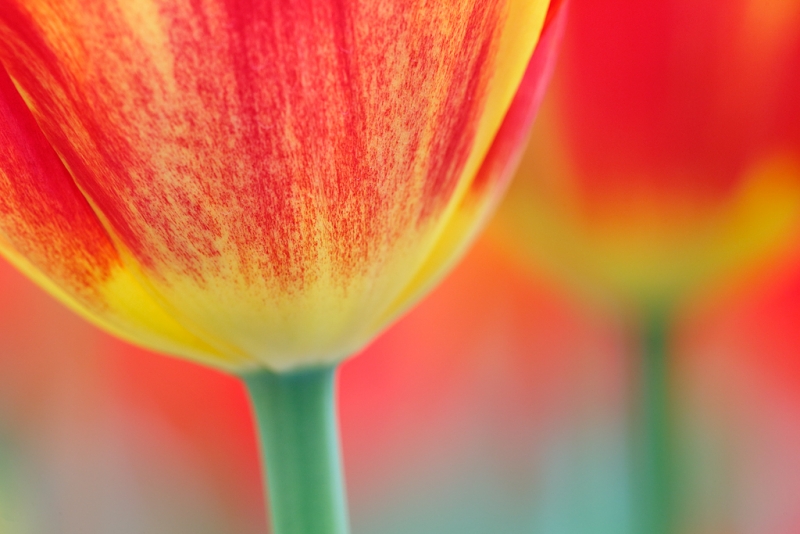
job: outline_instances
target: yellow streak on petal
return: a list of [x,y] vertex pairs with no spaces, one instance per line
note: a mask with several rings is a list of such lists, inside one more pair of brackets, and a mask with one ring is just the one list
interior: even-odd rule
[[[115,8],[119,10],[127,28],[135,32],[138,39],[144,46],[147,51],[168,51],[169,47],[166,30],[163,26],[163,16],[159,14],[158,6],[151,0],[138,0],[136,1],[123,1],[115,3]],[[172,92],[176,90],[174,84],[173,57],[169,54],[164,52],[152,54],[148,57],[151,67],[155,67],[161,75],[160,80],[166,87],[166,92]]]
[[232,371],[254,366],[250,362],[218,352],[187,331],[163,310],[128,271],[120,267],[115,269],[99,290],[102,297],[95,307],[87,305],[63,289],[17,252],[0,235],[0,253],[17,269],[63,304],[96,326],[122,339],[151,350],[182,356],[223,370]]
[[373,330],[378,331],[401,315],[438,283],[464,254],[475,237],[493,212],[497,199],[497,195],[489,195],[479,198],[470,198],[451,214],[447,225],[439,235],[436,245],[419,268],[413,278],[403,291],[385,311],[373,321]]
[[421,249],[429,248],[427,253],[416,256],[418,262],[401,267],[412,270],[416,274],[395,298],[387,309],[372,321],[374,331],[378,331],[411,306],[426,292],[435,285],[461,256],[492,211],[496,199],[490,196],[482,199],[468,202],[464,198],[488,151],[515,95],[540,36],[550,0],[510,0],[508,4],[507,16],[498,48],[496,70],[489,84],[486,107],[480,120],[472,151],[467,161],[455,193],[443,217],[436,224],[423,229],[419,238],[422,244]]
[[507,16],[498,47],[495,73],[488,85],[485,109],[481,117],[474,141],[473,148],[464,168],[458,188],[448,208],[451,212],[456,209],[481,165],[515,95],[539,38],[550,1],[548,0],[509,0]]
[[[336,276],[335,262],[324,255],[318,259],[317,265],[320,276],[298,292],[284,292],[270,285],[268,280],[248,280],[236,275],[237,267],[231,266],[231,276],[220,279],[209,277],[201,289],[192,280],[179,275],[161,274],[165,277],[160,283],[157,276],[150,277],[155,291],[163,295],[163,308],[188,329],[215,347],[219,347],[218,339],[226,339],[236,344],[232,351],[246,355],[264,366],[277,371],[336,362],[354,354],[374,337],[386,321],[376,325],[375,320],[400,291],[419,262],[420,246],[430,236],[429,235],[407,235],[388,252],[384,262],[370,267],[373,271],[353,278],[345,288]],[[218,311],[212,317],[202,311],[212,306]],[[238,371],[245,371],[248,362],[244,360]]]
[[255,366],[251,360],[233,351],[220,351],[194,335],[175,319],[142,285],[140,279],[126,269],[120,268],[110,277],[102,291],[110,310],[121,318],[117,320],[113,317],[98,317],[93,320],[99,326],[135,344],[157,351],[182,356],[195,361],[228,371],[236,371]]

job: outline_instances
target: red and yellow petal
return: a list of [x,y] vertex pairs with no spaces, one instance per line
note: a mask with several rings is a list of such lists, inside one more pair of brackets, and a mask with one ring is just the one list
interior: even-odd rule
[[161,310],[124,268],[116,249],[99,220],[46,139],[5,71],[0,68],[0,192],[0,252],[22,271],[77,312],[116,334],[159,350],[181,353],[202,361],[218,361],[220,366],[233,365],[230,361],[191,335]]
[[538,38],[547,1],[497,0],[486,2],[385,2],[271,1],[250,5],[222,0],[188,3],[175,0],[112,1],[8,0],[0,14],[0,56],[47,137],[112,238],[126,271],[136,278],[166,313],[210,348],[248,356],[275,368],[333,360],[352,352],[375,335],[374,320],[396,301],[436,246],[443,229],[466,195],[510,104]]
[[478,171],[469,183],[469,188],[457,208],[446,222],[436,246],[394,305],[389,307],[381,322],[402,312],[427,292],[449,269],[462,255],[492,214],[503,195],[523,153],[530,130],[553,70],[566,19],[567,1],[557,0],[550,4],[546,19],[539,41],[514,98],[500,127]]

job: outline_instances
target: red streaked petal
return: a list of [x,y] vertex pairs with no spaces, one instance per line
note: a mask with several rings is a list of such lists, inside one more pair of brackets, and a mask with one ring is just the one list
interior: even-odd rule
[[225,367],[239,356],[234,352],[224,358],[171,319],[124,267],[116,248],[100,221],[38,126],[33,116],[4,69],[0,67],[0,195],[0,253],[31,278],[66,304],[99,325],[118,335],[149,347],[190,357]]
[[421,0],[260,2],[152,0],[7,0],[0,15],[0,56],[42,128],[113,237],[127,272],[134,273],[168,315],[213,347],[253,357],[276,369],[339,359],[354,352],[378,332],[369,326],[395,299],[438,243],[442,225],[460,204],[504,116],[537,40],[548,1],[512,0],[426,2]]
[[[521,83],[496,136],[470,186],[469,191],[444,228],[438,244],[394,306],[388,308],[387,317],[395,316],[411,305],[441,278],[461,256],[491,215],[504,192],[521,158],[532,125],[553,71],[567,16],[567,1],[557,0],[550,5],[540,39],[527,67]],[[385,316],[379,320],[385,321]]]
[[5,71],[0,66],[0,192],[0,234],[8,247],[26,258],[32,265],[65,291],[82,299],[97,300],[97,287],[103,285],[114,265],[119,266],[119,258],[107,234],[84,197],[74,183],[57,155],[46,139]]
[[191,4],[167,0],[135,2],[32,2],[7,2],[2,15],[2,58],[33,108],[40,123],[79,183],[138,262],[154,271],[164,269],[197,279],[224,274],[234,259],[245,278],[272,278],[285,287],[299,287],[321,275],[314,268],[326,254],[345,279],[368,267],[400,233],[423,223],[448,203],[471,149],[504,20],[504,1],[423,3],[415,2],[266,2],[251,4],[218,0]]

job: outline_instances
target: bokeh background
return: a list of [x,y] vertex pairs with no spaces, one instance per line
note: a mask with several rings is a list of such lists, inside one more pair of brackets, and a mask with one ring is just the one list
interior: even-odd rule
[[[503,255],[494,244],[484,238],[439,289],[360,356],[343,365],[340,383],[341,418],[354,533],[626,533],[631,526],[629,441],[626,430],[629,411],[629,361],[634,351],[623,321],[564,296]],[[0,422],[2,426],[2,512],[4,534],[266,533],[255,441],[244,391],[235,380],[207,369],[133,348],[91,328],[3,264],[0,276],[4,298],[0,318]],[[686,533],[789,534],[800,531],[800,317],[800,257],[799,253],[762,282],[682,317],[675,356],[680,418],[682,516]]]
[[[354,534],[634,533],[631,416],[637,405],[637,316],[651,303],[668,304],[672,314],[669,382],[674,411],[678,526],[686,534],[794,534],[800,532],[800,244],[797,231],[800,131],[800,3],[793,0],[673,0],[665,2],[573,0],[562,57],[520,171],[497,218],[455,271],[426,299],[363,352],[343,365],[339,384],[344,456]],[[46,296],[4,262],[0,265],[0,534],[262,534],[267,532],[255,438],[245,392],[236,380],[196,365],[146,352],[102,334]]]

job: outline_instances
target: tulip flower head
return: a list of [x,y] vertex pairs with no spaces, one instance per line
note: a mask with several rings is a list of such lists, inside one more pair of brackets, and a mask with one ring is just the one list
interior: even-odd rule
[[797,238],[800,203],[800,1],[757,2],[749,0],[671,0],[666,2],[574,1],[561,57],[548,98],[495,233],[519,252],[598,295],[640,304],[670,301],[696,287],[778,254],[780,248]]
[[237,372],[263,367],[278,370],[333,363],[357,351],[435,282],[469,242],[494,205],[535,108],[552,54],[552,30],[539,40],[548,7],[547,0],[440,1],[238,2],[227,0],[1,0],[0,11],[0,161],[0,252],[39,284],[103,328],[142,345]]

